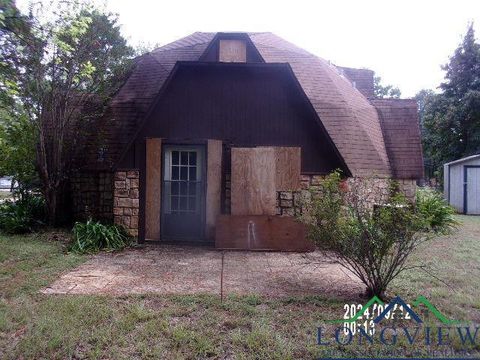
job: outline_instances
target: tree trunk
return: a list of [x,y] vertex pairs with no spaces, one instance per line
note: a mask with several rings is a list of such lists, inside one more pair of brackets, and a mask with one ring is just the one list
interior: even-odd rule
[[57,223],[57,192],[53,189],[48,189],[45,193],[45,197],[47,209],[48,221],[48,225],[55,227]]
[[369,299],[370,299],[374,296],[377,296],[380,300],[385,301],[386,297],[384,288],[379,286],[375,286],[373,287],[367,287],[365,291],[365,297]]
[[66,193],[65,184],[61,184],[58,188],[50,188],[44,192],[46,202],[47,212],[48,218],[47,216],[48,225],[53,227],[65,225],[71,220],[69,210],[66,204]]

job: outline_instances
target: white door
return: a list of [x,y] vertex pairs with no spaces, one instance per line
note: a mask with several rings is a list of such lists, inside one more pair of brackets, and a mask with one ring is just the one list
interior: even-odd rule
[[466,198],[466,214],[480,215],[480,167],[466,167],[466,191],[467,189]]

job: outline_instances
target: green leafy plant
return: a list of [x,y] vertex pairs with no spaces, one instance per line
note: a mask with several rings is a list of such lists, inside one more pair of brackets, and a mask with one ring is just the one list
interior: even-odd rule
[[131,238],[123,227],[116,225],[106,225],[90,219],[86,222],[76,222],[73,229],[74,240],[70,249],[71,251],[79,253],[94,253],[103,250],[119,250],[129,246],[131,242]]
[[434,190],[429,188],[421,188],[417,190],[416,197],[416,208],[419,214],[425,220],[425,231],[432,231],[438,234],[449,234],[459,223],[454,219],[455,209],[444,200],[441,194]]
[[423,267],[422,265],[412,266],[407,260],[420,244],[429,240],[438,233],[451,228],[453,220],[450,213],[438,205],[438,198],[432,195],[421,197],[421,201],[415,204],[407,200],[405,196],[397,190],[394,181],[390,185],[390,196],[384,204],[373,205],[367,198],[360,182],[351,184],[348,190],[343,185],[341,174],[337,171],[325,178],[318,190],[310,192],[310,200],[305,203],[302,220],[307,226],[309,238],[328,256],[341,265],[353,272],[367,287],[366,295],[370,297],[375,295],[383,299],[390,283],[402,272],[413,267]]
[[0,230],[9,234],[17,234],[31,232],[40,226],[44,225],[46,218],[46,210],[44,198],[40,196],[32,195],[26,195],[16,201],[12,201],[8,200],[0,205]]
[[0,11],[4,16],[0,21],[0,108],[0,117],[9,115],[10,121],[5,125],[0,126],[0,134],[5,133],[5,142],[0,141],[0,150],[6,151],[5,160],[0,162],[0,173],[12,176],[23,185],[22,177],[30,182],[32,175],[38,175],[39,184],[45,197],[49,224],[55,226],[63,223],[66,219],[64,215],[68,209],[65,200],[68,190],[68,178],[81,164],[86,146],[102,146],[103,140],[97,124],[105,109],[105,105],[124,82],[126,76],[133,63],[134,49],[129,46],[121,34],[117,16],[86,0],[50,1],[48,6],[36,1],[31,3],[27,12],[17,8],[14,0],[1,0]]

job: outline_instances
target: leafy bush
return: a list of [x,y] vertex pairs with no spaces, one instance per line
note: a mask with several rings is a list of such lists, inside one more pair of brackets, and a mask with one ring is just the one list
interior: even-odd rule
[[420,188],[416,194],[416,206],[417,210],[424,220],[425,222],[425,230],[429,231],[430,230],[439,234],[447,234],[453,230],[459,223],[453,218],[456,210],[445,201],[440,193],[428,188]]
[[31,232],[36,228],[45,224],[46,214],[44,197],[32,195],[26,195],[16,201],[12,201],[8,200],[0,205],[0,230],[9,234],[17,234]]
[[75,223],[73,230],[74,240],[70,250],[72,251],[80,253],[93,253],[102,250],[120,250],[131,244],[131,238],[123,227],[116,225],[106,225],[89,219],[86,223],[79,222]]
[[[341,174],[337,171],[328,176],[322,183],[319,190],[310,192],[310,201],[305,203],[305,210],[302,220],[307,226],[309,238],[328,256],[355,274],[367,287],[367,296],[375,295],[382,298],[392,280],[412,265],[407,265],[407,260],[412,252],[422,243],[430,239],[437,230],[448,229],[451,223],[451,217],[437,215],[436,207],[426,205],[433,202],[429,196],[428,200],[422,199],[419,207],[409,201],[397,189],[393,181],[390,187],[391,193],[386,204],[374,207],[369,202],[360,183],[352,184],[348,191],[342,186]],[[445,210],[437,212],[444,214]]]

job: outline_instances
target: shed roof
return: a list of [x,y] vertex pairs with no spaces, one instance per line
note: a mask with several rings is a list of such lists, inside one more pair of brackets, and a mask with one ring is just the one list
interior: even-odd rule
[[[402,112],[405,126],[412,126],[408,136],[409,146],[398,146],[403,140],[405,127],[397,128],[393,125],[384,130],[375,104],[370,101],[343,75],[343,71],[325,60],[302,49],[271,33],[248,33],[247,35],[266,63],[288,63],[302,88],[350,171],[355,176],[393,176],[400,175],[419,179],[423,174],[423,160],[421,150],[420,134],[416,114]],[[113,164],[143,118],[178,61],[198,61],[209,45],[218,33],[197,32],[186,37],[161,47],[143,56],[137,61],[136,68],[112,102],[111,111],[113,120],[109,123],[112,129],[108,140],[110,157],[109,161]],[[398,139],[385,142],[385,130],[390,139]],[[395,109],[401,108],[403,103],[395,103]],[[383,103],[382,109],[394,104]],[[411,109],[412,104],[405,105]],[[387,149],[390,144],[396,145]]]
[[459,159],[449,162],[444,164],[444,166],[448,166],[460,163],[465,162],[476,159],[478,159],[480,158],[480,154],[475,154],[477,155],[473,155],[469,156]]

